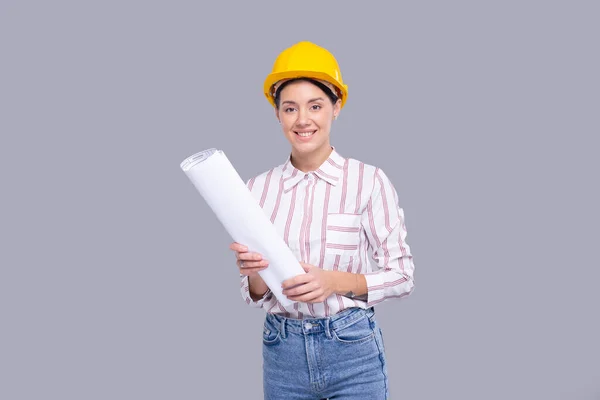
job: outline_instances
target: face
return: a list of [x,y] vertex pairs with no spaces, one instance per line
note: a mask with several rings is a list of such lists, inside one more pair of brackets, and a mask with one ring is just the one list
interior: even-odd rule
[[276,112],[277,116],[281,123],[283,131],[291,145],[293,153],[307,155],[313,153],[317,154],[330,149],[329,135],[333,119],[339,114],[341,102],[339,99],[335,105],[320,88],[309,82],[303,81],[289,83],[280,93],[280,105]]

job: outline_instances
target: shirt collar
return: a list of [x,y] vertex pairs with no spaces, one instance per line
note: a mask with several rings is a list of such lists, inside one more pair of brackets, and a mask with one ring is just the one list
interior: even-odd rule
[[[314,171],[312,171],[317,177],[335,186],[339,182],[343,169],[346,160],[334,149],[336,148],[332,146],[332,151],[328,158]],[[283,170],[282,175],[284,191],[289,191],[303,179],[306,174],[296,168],[292,165],[290,155],[283,165]]]

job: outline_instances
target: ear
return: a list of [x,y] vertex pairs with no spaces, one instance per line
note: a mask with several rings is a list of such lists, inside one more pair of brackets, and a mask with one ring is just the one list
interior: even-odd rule
[[279,111],[277,107],[274,107],[274,110],[276,118],[277,119],[279,124],[281,124],[281,121],[279,117]]
[[338,99],[334,105],[333,110],[334,119],[338,119],[337,118],[339,115],[341,108],[341,99]]

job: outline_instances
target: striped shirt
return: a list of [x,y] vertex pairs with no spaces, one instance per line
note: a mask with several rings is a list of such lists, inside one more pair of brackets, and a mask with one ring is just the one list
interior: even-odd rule
[[407,233],[404,221],[403,209],[399,207],[397,191],[381,169],[350,158],[344,158],[332,146],[332,152],[327,160],[315,171],[305,173],[295,168],[288,157],[286,162],[249,180],[247,186],[286,243],[298,260],[327,270],[342,271],[365,275],[368,291],[366,296],[352,298],[334,293],[323,302],[317,303],[298,302],[286,307],[282,306],[269,289],[261,299],[253,301],[249,293],[248,276],[241,276],[241,294],[246,303],[253,307],[263,307],[268,313],[280,314],[290,318],[328,317],[350,307],[368,308],[387,299],[400,298],[411,293],[414,286],[414,266],[410,249],[405,240]]

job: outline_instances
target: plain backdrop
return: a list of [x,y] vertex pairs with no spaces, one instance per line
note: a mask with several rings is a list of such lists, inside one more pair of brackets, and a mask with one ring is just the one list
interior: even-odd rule
[[600,399],[600,306],[599,218],[600,4],[595,1],[461,1],[368,2],[32,1],[0,0],[0,398],[4,400],[189,399],[262,399],[261,339],[264,310],[246,307],[239,292],[239,279],[228,235],[178,165],[190,154],[213,147],[223,150],[245,180],[284,162],[290,149],[261,90],[278,52],[304,39],[328,48],[336,56],[349,89],[348,101],[332,130],[332,143],[342,155],[381,167],[394,183],[406,216],[407,240],[414,253],[416,288],[412,296],[375,306],[386,343],[392,399],[545,399]]

